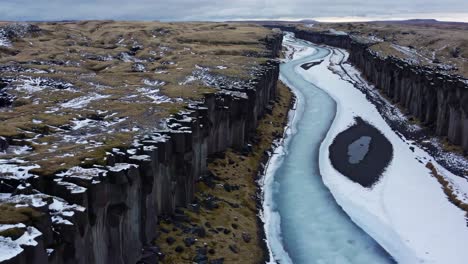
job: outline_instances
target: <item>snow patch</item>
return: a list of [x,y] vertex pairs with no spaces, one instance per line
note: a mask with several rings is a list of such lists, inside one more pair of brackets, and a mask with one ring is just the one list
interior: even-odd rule
[[338,35],[340,35],[345,36],[349,34],[343,31],[339,31],[332,28],[327,31],[331,34]]
[[138,165],[134,164],[122,163],[117,163],[113,166],[108,166],[106,167],[110,170],[108,171],[117,172],[124,171],[128,170],[133,167],[136,168],[138,168]]
[[0,28],[0,46],[7,47],[11,47],[11,45],[12,45],[10,40],[9,39],[6,35],[6,33],[4,29]]
[[22,165],[13,163],[9,163],[13,160],[1,160],[0,158],[0,179],[27,179],[33,177],[34,175],[29,173],[29,171],[33,169],[40,168],[40,166],[38,165]]
[[16,86],[16,90],[28,93],[33,93],[41,91],[45,89],[52,89],[50,88],[59,89],[66,89],[73,88],[73,85],[70,83],[39,77],[35,78],[34,77],[30,77],[20,76],[22,77],[18,80],[19,84]]
[[160,90],[159,89],[144,87],[142,88],[138,88],[137,91],[138,92],[150,99],[151,99],[153,103],[157,104],[166,103],[172,102],[172,99],[167,96],[163,95],[160,94]]
[[143,79],[143,83],[146,85],[151,86],[164,86],[166,83],[164,81],[154,80],[147,79]]
[[24,250],[21,246],[34,246],[38,245],[36,238],[43,234],[40,231],[33,227],[26,227],[26,231],[24,232],[22,236],[15,240],[8,237],[4,237],[0,236],[0,261],[8,260],[18,255]]
[[111,96],[109,95],[103,95],[95,93],[92,94],[75,98],[65,103],[62,103],[60,106],[64,108],[80,109],[86,107],[90,102],[103,99],[108,98]]
[[91,180],[95,178],[103,177],[107,175],[107,171],[102,169],[96,168],[84,168],[77,166],[71,168],[64,172],[56,174],[56,176],[61,177],[68,178],[66,177],[74,178],[78,178],[87,180]]

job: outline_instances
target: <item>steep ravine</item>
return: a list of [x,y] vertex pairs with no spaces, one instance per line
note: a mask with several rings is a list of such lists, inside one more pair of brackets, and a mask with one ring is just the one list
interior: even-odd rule
[[[68,209],[75,214],[60,221],[51,222],[50,206],[52,198],[45,202],[43,194],[35,194],[31,197],[41,200],[41,205],[36,207],[44,215],[35,219],[32,225],[42,233],[30,246],[24,246],[24,250],[15,257],[1,263],[134,263],[140,259],[143,247],[152,241],[156,232],[158,215],[172,213],[177,206],[186,206],[194,197],[194,180],[207,172],[207,155],[223,151],[230,147],[237,148],[243,147],[249,135],[255,131],[259,119],[265,112],[268,105],[275,97],[279,68],[278,63],[272,61],[263,65],[249,84],[234,91],[222,90],[215,94],[208,94],[202,104],[189,106],[188,110],[167,121],[171,131],[156,133],[134,141],[134,150],[117,150],[107,156],[107,166],[87,170],[73,172],[65,177],[58,175],[51,177],[36,177],[29,183],[36,189],[45,194],[62,198],[68,203],[73,203],[83,206]],[[282,36],[278,34],[267,40],[272,56],[277,56],[281,47]],[[12,180],[8,185],[14,187],[17,193],[32,194],[30,184],[24,188],[17,188],[22,182]],[[246,93],[248,97],[242,96],[238,92]],[[76,191],[84,186],[86,191]]]
[[372,44],[360,43],[348,35],[339,35],[321,32],[304,31],[293,27],[282,27],[283,30],[295,32],[296,37],[316,43],[329,45],[349,50],[350,55],[349,59],[363,74],[366,79],[373,84],[394,103],[400,105],[411,115],[418,119],[422,125],[429,128],[438,136],[447,138],[450,143],[460,146],[464,152],[468,153],[468,81],[462,77],[441,73],[424,67],[413,65],[394,57],[383,58],[368,48]]
[[275,103],[259,121],[256,133],[249,140],[249,146],[244,148],[240,151],[233,149],[209,157],[208,168],[210,173],[197,181],[195,198],[193,203],[186,208],[176,208],[175,214],[169,218],[165,216],[160,218],[156,244],[164,255],[160,258],[162,263],[253,263],[265,263],[268,259],[267,250],[265,246],[263,225],[259,216],[259,210],[261,198],[261,177],[265,162],[271,151],[272,144],[281,137],[287,122],[287,117],[292,101],[292,91],[279,81],[277,89]]

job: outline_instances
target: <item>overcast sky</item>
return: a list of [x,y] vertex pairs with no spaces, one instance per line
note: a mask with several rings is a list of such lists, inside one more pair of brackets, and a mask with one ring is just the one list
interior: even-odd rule
[[291,19],[318,18],[324,20],[354,20],[409,18],[437,18],[443,20],[464,21],[468,22],[468,0],[325,0],[187,0],[0,0],[0,20],[72,20],[95,19],[180,21],[195,20],[224,20],[247,19]]

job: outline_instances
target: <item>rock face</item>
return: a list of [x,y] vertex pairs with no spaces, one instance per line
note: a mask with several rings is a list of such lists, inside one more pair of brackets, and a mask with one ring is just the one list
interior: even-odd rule
[[[36,239],[37,245],[22,252],[15,257],[3,263],[136,263],[142,255],[142,248],[153,240],[156,233],[158,215],[173,213],[176,206],[186,206],[194,198],[194,185],[195,179],[207,173],[206,159],[209,154],[223,151],[230,147],[239,148],[243,147],[249,135],[255,132],[257,121],[265,112],[268,105],[275,97],[279,66],[277,62],[272,61],[262,65],[256,74],[255,78],[236,91],[222,90],[218,93],[206,95],[204,102],[198,105],[190,105],[186,111],[168,120],[168,131],[161,131],[135,140],[134,149],[124,150],[116,150],[108,154],[106,166],[98,166],[91,169],[75,169],[50,177],[36,177],[29,181],[34,188],[45,194],[62,198],[67,201],[81,206],[82,210],[75,210],[72,216],[63,213],[64,219],[50,222],[51,217],[54,213],[50,202],[42,210],[49,222],[40,221],[36,228],[43,234]],[[269,40],[273,56],[277,55],[281,47],[282,35]],[[20,186],[20,181],[10,180],[9,186]]]
[[0,136],[0,152],[6,151],[9,146],[8,142],[6,138]]
[[450,75],[424,67],[410,64],[398,58],[392,57],[383,58],[368,48],[370,44],[360,43],[348,35],[339,35],[327,33],[298,30],[290,27],[282,29],[295,32],[296,37],[316,43],[326,44],[349,50],[350,54],[349,61],[361,70],[365,78],[372,83],[395,104],[399,104],[405,108],[407,112],[420,120],[424,126],[428,127],[434,131],[436,135],[447,138],[453,144],[461,146],[465,152],[468,152],[468,80],[458,76]]

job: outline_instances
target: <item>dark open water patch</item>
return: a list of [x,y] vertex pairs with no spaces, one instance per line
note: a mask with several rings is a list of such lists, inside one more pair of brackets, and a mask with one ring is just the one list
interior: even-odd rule
[[305,70],[307,70],[313,67],[322,63],[324,61],[322,60],[320,61],[318,61],[306,63],[302,64],[301,67],[302,68]]
[[355,118],[356,123],[336,136],[329,149],[331,162],[335,169],[353,181],[358,183],[365,187],[370,187],[376,183],[393,158],[393,147],[389,140],[376,128],[359,117]]

